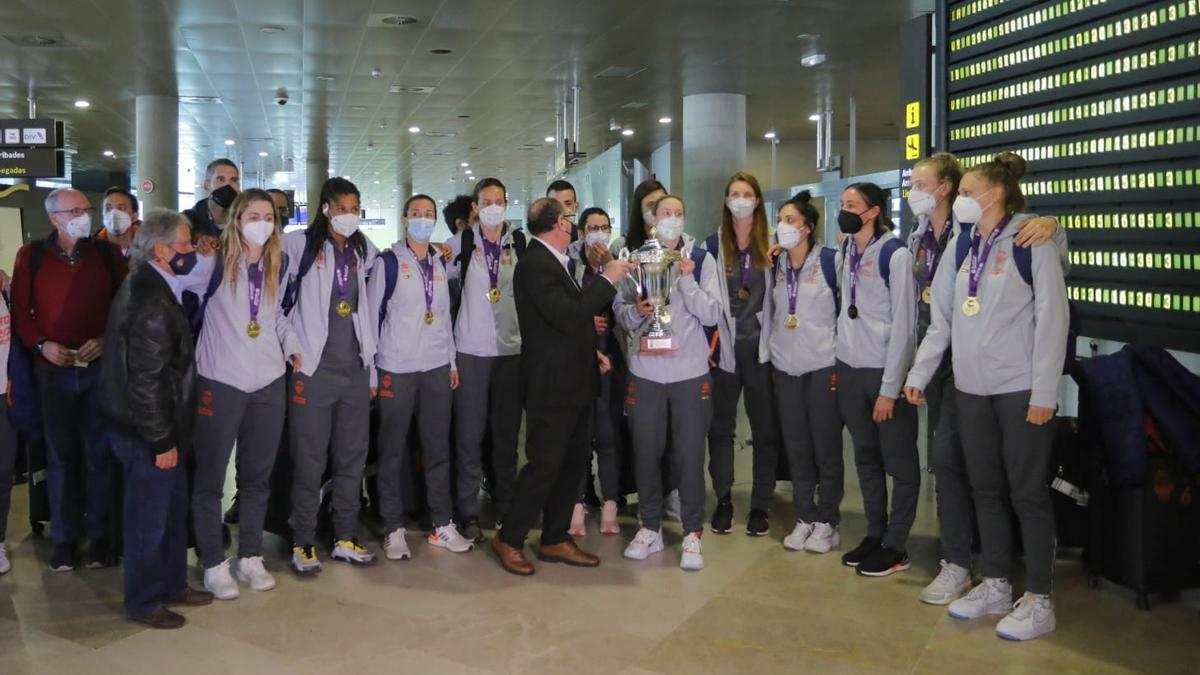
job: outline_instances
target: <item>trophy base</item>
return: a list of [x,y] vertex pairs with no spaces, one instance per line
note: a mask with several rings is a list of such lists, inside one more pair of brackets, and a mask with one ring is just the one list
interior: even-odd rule
[[670,336],[654,337],[642,336],[641,341],[640,354],[645,355],[662,355],[674,353],[678,350],[676,336]]

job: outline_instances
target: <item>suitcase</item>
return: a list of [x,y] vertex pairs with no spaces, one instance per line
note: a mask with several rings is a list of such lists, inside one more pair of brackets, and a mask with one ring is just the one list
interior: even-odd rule
[[1057,417],[1054,422],[1056,426],[1050,488],[1055,516],[1057,545],[1059,549],[1081,550],[1087,547],[1090,494],[1086,487],[1090,485],[1088,461],[1094,456],[1081,430],[1078,417]]
[[43,443],[27,441],[23,436],[19,438],[20,449],[19,454],[24,457],[25,479],[28,484],[29,510],[29,521],[33,535],[42,536],[46,525],[51,519],[49,492],[47,480],[47,449]]

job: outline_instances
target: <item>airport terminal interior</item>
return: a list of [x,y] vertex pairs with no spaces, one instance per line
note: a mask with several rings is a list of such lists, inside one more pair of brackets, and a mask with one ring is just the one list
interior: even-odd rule
[[[785,545],[798,521],[786,461],[765,509],[755,488],[757,419],[748,384],[735,412],[731,530],[711,531],[723,503],[704,461],[703,570],[679,569],[688,534],[677,516],[663,518],[660,554],[632,560],[627,547],[639,535],[639,497],[624,465],[616,533],[601,533],[602,499],[586,499],[585,534],[570,539],[601,559],[597,570],[532,560],[536,574],[517,577],[492,548],[499,514],[491,476],[479,494],[481,535],[466,554],[440,548],[426,504],[407,494],[409,560],[387,560],[377,491],[374,435],[362,482],[357,539],[376,559],[361,567],[334,560],[335,538],[323,519],[314,542],[324,570],[317,576],[297,575],[290,520],[268,518],[261,556],[277,587],[179,610],[187,625],[161,631],[127,617],[125,568],[117,562],[53,572],[61,554],[46,501],[47,448],[11,428],[17,457],[6,531],[0,532],[0,583],[0,673],[619,673],[1200,673],[1200,441],[1200,357],[1200,0],[5,0],[0,3],[0,263],[5,294],[0,343],[26,355],[44,388],[46,334],[30,345],[9,310],[30,245],[72,230],[53,206],[72,187],[90,204],[92,238],[123,236],[106,206],[113,187],[137,205],[144,237],[154,208],[182,212],[215,197],[213,161],[225,158],[242,189],[276,190],[275,221],[284,240],[316,224],[338,231],[322,189],[349,180],[359,191],[358,230],[380,251],[413,248],[410,195],[433,202],[433,245],[462,237],[443,209],[502,180],[505,228],[528,228],[534,202],[571,190],[570,212],[604,208],[617,243],[643,224],[647,180],[686,204],[684,240],[700,242],[733,223],[730,176],[749,174],[772,237],[804,191],[819,218],[812,241],[859,265],[844,218],[868,182],[882,189],[878,218],[893,221],[902,254],[938,243],[914,206],[923,159],[953,152],[972,185],[1004,151],[1022,156],[1024,210],[1049,217],[1063,261],[1067,364],[1058,382],[1050,491],[1057,534],[1052,593],[1055,627],[1034,639],[998,638],[997,616],[963,619],[923,591],[946,568],[929,406],[916,412],[920,486],[905,562],[872,579],[842,559],[869,531],[853,437],[842,430],[841,548],[822,554]],[[1117,457],[1113,420],[1123,407],[1136,411],[1132,431],[1141,473],[1129,481],[1128,456]],[[980,235],[961,248],[959,289],[975,300]],[[966,582],[983,582],[986,549],[976,522]],[[221,512],[234,506],[239,461],[226,469]],[[840,291],[838,331],[858,317],[855,299]],[[1028,585],[1020,536],[1016,537],[1015,599]],[[205,589],[205,567],[189,547],[188,584]],[[908,304],[931,303],[933,263]],[[795,411],[778,410],[778,434],[799,433]],[[239,524],[225,526],[226,555],[237,559]],[[422,459],[403,478],[423,496]],[[19,413],[10,355],[8,419]],[[39,398],[44,415],[62,420],[53,394]],[[1125,357],[1125,379],[1100,366]],[[528,418],[516,442],[524,466]],[[752,500],[767,524],[753,526]],[[526,553],[539,550],[535,526]]]

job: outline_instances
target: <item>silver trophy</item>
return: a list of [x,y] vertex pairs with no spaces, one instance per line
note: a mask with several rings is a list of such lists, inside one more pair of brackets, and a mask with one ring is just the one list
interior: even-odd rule
[[677,340],[668,326],[671,320],[668,308],[671,291],[678,276],[678,263],[682,256],[678,251],[665,248],[656,238],[651,238],[635,252],[622,251],[622,257],[635,264],[637,270],[630,276],[638,294],[648,302],[653,309],[650,326],[641,337],[640,353],[649,355],[670,353],[677,351]]

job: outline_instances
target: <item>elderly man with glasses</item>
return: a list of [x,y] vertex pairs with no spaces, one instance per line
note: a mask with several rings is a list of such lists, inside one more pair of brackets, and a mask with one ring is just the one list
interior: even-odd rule
[[47,446],[47,476],[51,506],[52,571],[63,572],[74,570],[80,538],[91,540],[86,564],[93,568],[111,565],[113,553],[110,548],[110,506],[113,500],[114,476],[98,408],[96,386],[111,300],[129,270],[123,255],[112,243],[91,238],[93,208],[84,193],[71,189],[56,189],[48,195],[44,205],[54,229],[46,238],[26,243],[16,256],[12,288],[12,325],[20,342],[36,355],[35,374]]

